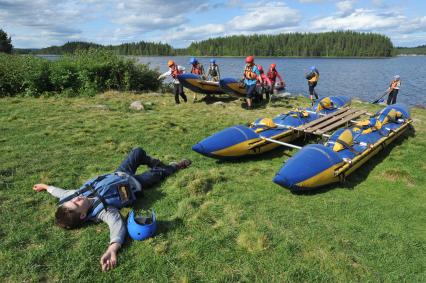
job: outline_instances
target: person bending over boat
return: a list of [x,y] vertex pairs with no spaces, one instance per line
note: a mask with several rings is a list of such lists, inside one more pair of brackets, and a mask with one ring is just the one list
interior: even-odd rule
[[247,57],[246,58],[246,65],[245,67],[243,77],[244,75],[244,83],[246,87],[246,93],[247,109],[252,109],[253,98],[255,97],[256,93],[256,85],[258,80],[261,85],[264,82],[260,76],[260,73],[257,67],[254,63],[254,58],[253,56],[249,56]]
[[270,94],[272,90],[272,83],[270,79],[269,79],[267,75],[265,75],[263,68],[261,65],[258,65],[257,67],[260,73],[260,78],[262,79],[262,83],[260,83],[260,91],[258,91],[258,95],[259,94],[261,99],[263,99],[263,93],[265,93],[265,97],[268,102],[270,98]]
[[281,88],[284,88],[285,86],[285,82],[280,75],[276,69],[276,64],[274,63],[272,63],[267,73],[267,77],[270,79],[272,86],[272,88],[271,93],[276,94],[277,94],[277,91],[275,87],[277,78],[280,80],[280,84]]
[[[202,80],[206,80],[206,78],[203,65],[199,62],[196,58],[192,57],[189,62],[192,65],[191,72],[193,74],[199,75]],[[193,101],[194,103],[197,99],[197,94],[198,93],[194,92],[193,97]]]
[[208,71],[208,76],[212,81],[217,82],[220,80],[220,74],[219,67],[216,63],[216,61],[215,59],[211,59],[210,61],[210,65]]
[[399,75],[395,75],[393,80],[391,82],[387,91],[389,93],[387,101],[387,105],[395,104],[397,99],[397,95],[399,91],[401,84],[400,76]]
[[[309,92],[310,98],[312,105],[314,104],[315,100],[317,100],[319,98],[315,90],[315,88],[318,82],[319,78],[319,73],[318,69],[314,66],[312,66],[309,73],[305,75],[305,77],[308,81]],[[315,99],[314,101],[314,97],[315,95]]]
[[168,63],[169,71],[166,72],[162,74],[157,78],[160,79],[169,75],[173,78],[174,92],[176,105],[180,103],[179,98],[180,95],[183,98],[184,102],[187,102],[187,98],[184,92],[182,84],[181,84],[177,78],[178,75],[184,73],[185,69],[184,67],[176,64],[173,60],[169,60]]
[[[59,205],[56,211],[55,216],[56,224],[61,227],[67,229],[73,229],[79,227],[84,223],[88,221],[98,222],[102,221],[109,225],[110,237],[109,245],[100,260],[101,267],[104,272],[114,268],[117,263],[117,253],[124,242],[126,234],[126,227],[120,214],[119,210],[123,207],[132,205],[136,199],[142,195],[142,191],[157,184],[175,172],[190,166],[191,161],[185,159],[179,162],[165,165],[159,160],[148,156],[142,148],[134,148],[117,169],[112,173],[99,176],[87,181],[79,190],[66,190],[56,187],[43,184],[35,184],[32,189],[37,192],[46,191],[55,197],[59,199]],[[146,165],[151,169],[141,174],[136,174],[136,171],[140,165]]]

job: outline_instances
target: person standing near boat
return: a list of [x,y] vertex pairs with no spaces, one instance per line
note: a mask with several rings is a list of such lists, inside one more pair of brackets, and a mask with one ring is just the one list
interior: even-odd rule
[[215,59],[211,59],[210,61],[210,65],[208,71],[208,76],[212,81],[216,82],[220,80],[220,74],[219,67],[216,63],[216,61]]
[[[206,78],[203,65],[199,62],[196,58],[192,57],[189,62],[192,66],[191,73],[197,75],[199,75],[202,80],[205,80]],[[193,101],[194,103],[197,99],[197,95],[194,91],[193,97]]]
[[277,77],[280,81],[280,85],[283,89],[285,87],[285,83],[284,81],[276,69],[276,64],[274,63],[272,63],[267,73],[267,76],[271,82],[272,86],[271,93],[276,94],[276,92],[277,92],[275,87]]
[[257,66],[257,67],[260,73],[260,78],[262,79],[262,83],[260,83],[261,90],[257,92],[259,94],[261,99],[263,99],[263,92],[265,93],[265,97],[268,102],[270,98],[270,94],[272,91],[273,87],[272,82],[264,72],[263,67],[260,65]]
[[158,77],[158,79],[160,79],[166,76],[170,75],[173,79],[174,90],[175,100],[176,104],[180,104],[179,97],[180,96],[183,98],[184,102],[187,102],[187,98],[184,92],[182,84],[181,84],[177,78],[178,75],[184,73],[185,69],[184,67],[176,64],[173,60],[169,60],[168,63],[169,70]]
[[246,58],[246,63],[243,76],[244,76],[244,83],[246,87],[246,94],[247,110],[252,109],[252,104],[256,91],[256,86],[258,79],[261,85],[263,82],[262,77],[261,79],[260,73],[257,67],[254,63],[254,58],[253,56],[249,56],[247,57]]
[[[315,90],[315,88],[318,82],[319,78],[319,73],[318,69],[314,66],[312,66],[309,73],[305,75],[305,77],[308,81],[309,93],[312,105],[313,105],[316,99],[317,100],[319,98]],[[313,98],[315,95],[315,100]]]
[[391,82],[389,87],[387,91],[389,93],[387,101],[387,105],[395,104],[397,99],[397,95],[399,91],[401,84],[400,76],[399,75],[395,75],[393,80]]

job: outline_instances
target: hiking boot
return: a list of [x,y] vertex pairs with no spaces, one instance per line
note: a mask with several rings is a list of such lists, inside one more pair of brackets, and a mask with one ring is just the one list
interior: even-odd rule
[[168,165],[173,166],[178,170],[184,169],[189,167],[191,164],[192,163],[191,160],[187,159],[184,159],[178,162],[172,162]]

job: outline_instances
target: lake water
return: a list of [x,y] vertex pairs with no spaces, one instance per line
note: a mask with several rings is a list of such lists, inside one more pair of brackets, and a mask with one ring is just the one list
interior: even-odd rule
[[[307,83],[304,74],[314,64],[320,72],[320,80],[316,89],[320,96],[335,95],[345,95],[365,101],[373,100],[385,92],[393,76],[397,74],[401,76],[401,88],[398,95],[398,101],[410,105],[426,105],[426,96],[424,88],[426,84],[426,56],[402,56],[400,57],[373,59],[340,59],[318,58],[256,58],[254,63],[267,67],[272,63],[276,63],[278,71],[283,77],[287,85],[287,91],[291,93],[307,95],[308,91]],[[228,77],[241,78],[244,65],[244,58],[216,58],[217,63],[220,67],[221,77]],[[189,56],[181,56],[177,57],[136,57],[140,63],[149,63],[152,68],[157,68],[162,72],[167,71],[167,60],[172,59],[190,71]],[[197,58],[204,65],[206,72],[209,64],[210,58]]]

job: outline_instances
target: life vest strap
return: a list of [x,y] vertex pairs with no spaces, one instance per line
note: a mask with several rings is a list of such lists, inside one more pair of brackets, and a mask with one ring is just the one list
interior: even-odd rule
[[59,205],[61,205],[66,202],[74,198],[87,192],[88,191],[93,189],[93,185],[94,186],[101,181],[106,178],[107,175],[100,175],[102,176],[98,176],[92,183],[85,186],[84,188],[77,191],[71,195],[59,201]]
[[339,143],[340,144],[347,149],[356,155],[357,155],[360,153],[357,151],[347,143],[344,141],[340,139],[336,139],[335,142],[335,143]]

